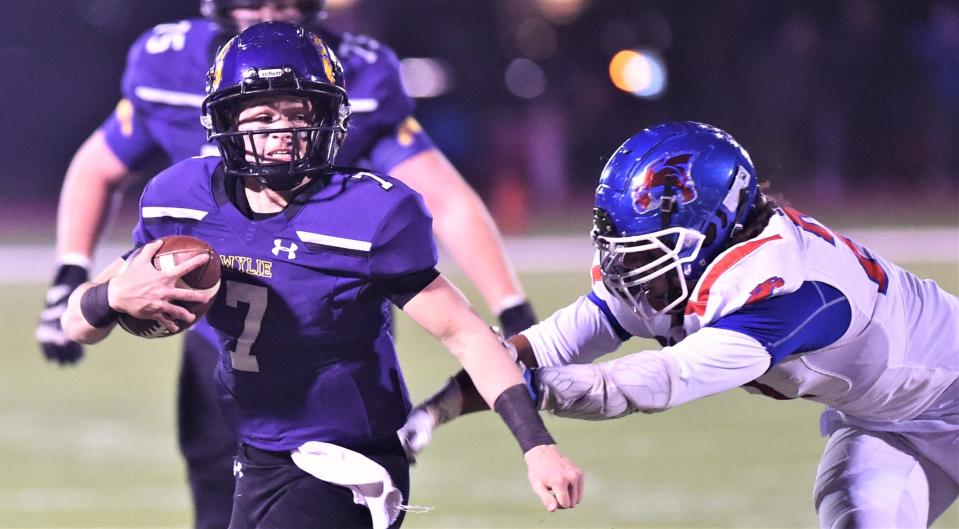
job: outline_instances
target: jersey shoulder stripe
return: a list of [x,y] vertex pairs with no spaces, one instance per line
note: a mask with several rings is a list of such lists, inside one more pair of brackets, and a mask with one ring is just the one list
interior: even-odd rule
[[144,219],[160,218],[165,217],[180,219],[201,220],[209,213],[202,210],[187,208],[174,207],[152,206],[147,206],[142,208],[141,215]]
[[300,240],[304,243],[368,253],[372,247],[372,242],[310,232],[306,231],[295,231]]
[[824,282],[806,281],[794,292],[772,297],[744,307],[710,324],[710,327],[732,330],[752,337],[762,344],[772,358],[772,366],[791,355],[825,348],[837,342],[846,332],[851,322],[852,315],[850,303],[838,289]]
[[710,266],[700,283],[696,297],[688,302],[685,311],[686,315],[695,314],[702,317],[705,313],[711,288],[720,277],[724,273],[768,242],[782,239],[782,235],[776,234],[761,239],[748,241],[739,245]]

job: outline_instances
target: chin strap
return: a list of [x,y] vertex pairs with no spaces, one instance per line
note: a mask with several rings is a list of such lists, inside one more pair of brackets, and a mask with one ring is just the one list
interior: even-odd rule
[[665,230],[671,226],[671,218],[672,214],[675,210],[676,198],[673,192],[673,187],[676,181],[675,175],[669,175],[665,177],[664,189],[660,200],[661,218],[661,229]]

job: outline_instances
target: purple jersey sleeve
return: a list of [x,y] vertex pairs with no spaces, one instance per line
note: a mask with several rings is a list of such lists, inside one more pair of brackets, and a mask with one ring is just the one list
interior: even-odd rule
[[186,233],[185,230],[201,221],[215,208],[210,185],[210,176],[219,162],[219,158],[210,157],[206,158],[193,158],[179,162],[160,172],[147,183],[140,197],[138,221],[132,232],[132,241],[136,246],[140,246],[163,236]]
[[115,109],[102,125],[100,129],[104,134],[106,142],[110,149],[127,168],[134,169],[139,167],[155,154],[160,152],[159,146],[151,135],[145,122],[137,112],[130,100],[124,98],[120,100]]
[[108,146],[124,165],[130,168],[137,168],[159,150],[159,146],[150,133],[142,114],[137,108],[136,100],[133,95],[135,90],[136,79],[140,69],[138,58],[144,53],[143,48],[153,31],[151,30],[140,35],[128,51],[122,83],[122,91],[124,96],[118,103],[114,110],[101,126]]
[[204,97],[205,74],[212,61],[212,51],[216,46],[219,34],[214,25],[203,19],[191,19],[158,25],[142,34],[130,47],[121,87],[123,98],[101,127],[109,147],[128,168],[137,169],[155,154],[163,153],[173,162],[203,154],[207,144],[204,131],[199,123],[200,105]]
[[372,248],[370,269],[372,277],[385,279],[409,275],[436,266],[438,259],[437,249],[432,232],[432,218],[426,208],[421,196],[411,192],[386,217],[377,231]]
[[136,247],[144,245],[157,238],[156,234],[151,230],[151,225],[146,222],[143,215],[143,209],[146,203],[149,203],[150,198],[149,195],[153,192],[151,188],[155,187],[155,180],[151,180],[144,189],[140,197],[139,204],[139,213],[137,223],[134,227],[131,236],[132,241]]
[[363,165],[386,174],[399,163],[421,152],[434,147],[432,141],[412,117],[414,106],[413,100],[406,94],[401,81],[397,56],[390,48],[368,37],[345,34],[337,47],[344,69],[347,89],[353,110],[347,138],[337,157],[338,165]]
[[389,173],[395,166],[419,153],[435,148],[434,144],[429,136],[422,128],[415,118],[408,117],[396,127],[392,134],[383,135],[378,141],[374,143],[369,155],[369,164],[380,172]]

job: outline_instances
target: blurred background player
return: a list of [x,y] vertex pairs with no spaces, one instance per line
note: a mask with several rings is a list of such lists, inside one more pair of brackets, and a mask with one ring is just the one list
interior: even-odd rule
[[[335,48],[343,64],[353,103],[352,130],[337,159],[342,166],[361,165],[392,175],[422,194],[434,218],[434,233],[474,283],[508,336],[535,323],[535,316],[504,253],[497,229],[483,203],[412,117],[413,103],[401,87],[396,56],[389,48],[367,37],[335,34],[319,24],[323,0],[204,0],[200,5],[204,17],[159,25],[142,35],[130,48],[122,89],[123,97],[110,117],[83,143],[71,162],[62,187],[57,222],[58,267],[36,335],[46,357],[63,365],[80,361],[83,347],[66,339],[58,325],[69,293],[87,278],[91,257],[105,224],[111,204],[140,168],[159,152],[175,162],[194,156],[217,153],[198,122],[198,109],[203,97],[203,79],[217,49],[235,33],[257,22],[273,20],[303,23]],[[187,333],[178,389],[179,444],[187,463],[198,527],[223,527],[229,515],[235,434],[220,416],[211,382],[215,356],[211,332],[202,323]]]
[[[145,189],[133,241],[141,251],[126,263],[120,258],[93,282],[82,284],[71,297],[62,321],[66,336],[86,344],[100,341],[112,331],[118,313],[158,320],[175,332],[177,319],[192,321],[194,317],[174,301],[206,302],[199,292],[175,288],[178,277],[206,261],[201,255],[169,272],[157,271],[152,264],[160,236],[187,234],[209,241],[225,262],[258,264],[224,266],[222,284],[207,317],[220,351],[215,373],[222,400],[236,413],[240,438],[231,529],[278,527],[400,527],[402,502],[409,499],[409,465],[396,434],[411,407],[392,340],[390,301],[443,343],[465,367],[491,405],[501,413],[523,449],[532,487],[549,510],[576,506],[582,490],[582,473],[559,452],[537,413],[519,371],[499,339],[476,314],[455,287],[439,274],[430,217],[420,196],[395,179],[356,169],[332,167],[346,133],[351,113],[342,70],[334,54],[320,38],[289,22],[269,22],[253,25],[223,46],[209,75],[202,116],[222,155],[185,159],[156,176]],[[382,490],[349,488],[362,483],[379,483]],[[366,506],[354,501],[354,491],[364,496]]]
[[[959,298],[885,260],[806,215],[781,205],[758,189],[756,173],[748,153],[726,132],[697,122],[673,122],[650,127],[627,140],[612,155],[601,176],[595,199],[593,239],[597,252],[592,271],[593,291],[512,339],[519,360],[532,369],[532,386],[543,408],[561,416],[595,420],[616,418],[638,411],[653,413],[736,387],[777,399],[806,398],[826,405],[820,431],[829,437],[814,486],[814,501],[822,527],[927,527],[959,496]],[[461,372],[442,390],[413,413],[401,433],[413,453],[428,443],[432,425],[484,407]],[[634,336],[656,339],[664,347],[590,364]]]

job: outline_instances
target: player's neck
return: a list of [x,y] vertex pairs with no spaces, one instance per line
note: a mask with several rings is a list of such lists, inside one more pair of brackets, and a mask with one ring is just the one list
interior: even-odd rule
[[253,213],[263,214],[276,213],[282,211],[299,191],[309,180],[305,180],[297,186],[290,190],[280,191],[274,190],[264,186],[259,182],[251,178],[244,178],[244,192]]

